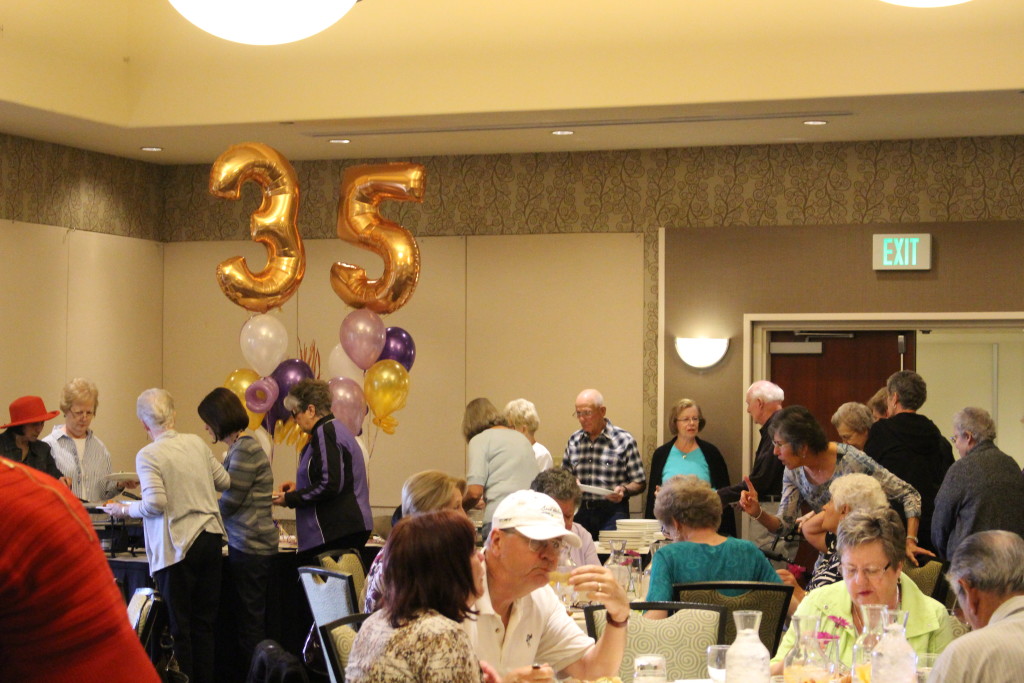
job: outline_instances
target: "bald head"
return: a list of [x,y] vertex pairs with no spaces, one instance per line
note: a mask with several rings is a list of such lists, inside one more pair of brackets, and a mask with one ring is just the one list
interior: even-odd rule
[[589,435],[592,440],[597,438],[605,428],[605,415],[606,411],[603,397],[600,392],[595,389],[586,389],[578,394],[575,403],[575,413],[582,429]]

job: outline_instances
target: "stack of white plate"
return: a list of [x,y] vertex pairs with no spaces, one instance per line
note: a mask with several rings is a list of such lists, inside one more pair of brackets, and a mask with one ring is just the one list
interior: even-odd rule
[[649,546],[653,540],[661,540],[663,537],[660,531],[660,524],[657,520],[641,519],[625,519],[617,521],[617,529],[613,531],[609,530],[602,530],[599,535],[600,542],[605,543],[610,540],[625,540],[627,549],[635,549]]

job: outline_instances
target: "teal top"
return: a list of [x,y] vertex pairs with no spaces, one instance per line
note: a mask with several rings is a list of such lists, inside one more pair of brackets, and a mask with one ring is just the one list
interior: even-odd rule
[[[923,594],[914,582],[905,573],[899,577],[901,593],[900,609],[909,611],[906,633],[907,640],[917,653],[941,653],[953,638],[949,616],[944,605]],[[852,666],[853,647],[858,635],[853,627],[852,602],[844,580],[815,589],[806,594],[794,614],[817,614],[820,618],[819,631],[838,635],[838,656],[846,666]],[[794,644],[795,629],[788,629],[785,634],[772,661],[781,662]]]
[[711,478],[709,467],[703,451],[698,447],[694,450],[684,455],[678,448],[674,443],[663,468],[662,481],[666,481],[671,477],[677,475],[693,475],[710,484]]
[[648,601],[673,601],[673,584],[706,581],[753,581],[781,583],[781,579],[760,550],[752,542],[728,536],[725,542],[715,546],[684,541],[676,542],[662,548],[655,553],[652,563],[651,578],[647,596]]

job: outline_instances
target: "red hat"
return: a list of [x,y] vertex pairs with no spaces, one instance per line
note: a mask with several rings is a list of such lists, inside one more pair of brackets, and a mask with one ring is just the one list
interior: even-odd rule
[[47,412],[43,400],[37,396],[23,396],[13,401],[9,407],[11,422],[0,427],[2,429],[14,426],[47,421],[59,415],[60,411]]

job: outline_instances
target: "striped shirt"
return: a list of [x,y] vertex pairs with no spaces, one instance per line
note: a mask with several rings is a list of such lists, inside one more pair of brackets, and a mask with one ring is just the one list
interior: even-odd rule
[[[570,437],[563,458],[562,466],[571,471],[582,484],[610,489],[633,482],[645,484],[646,478],[635,439],[630,433],[615,426],[606,419],[604,429],[594,441],[583,429],[578,430]],[[584,500],[602,500],[602,496],[589,493],[583,493]]]
[[105,444],[89,429],[84,442],[84,456],[80,458],[74,439],[66,433],[64,425],[56,425],[51,433],[41,440],[50,446],[56,465],[63,475],[70,479],[72,492],[80,499],[91,502],[105,501],[118,493],[117,483],[105,481],[105,476],[111,473],[111,456]]

